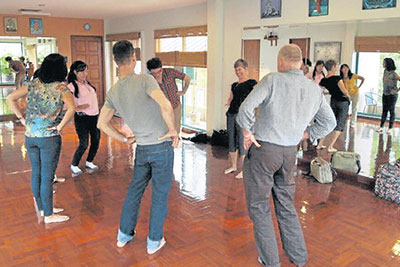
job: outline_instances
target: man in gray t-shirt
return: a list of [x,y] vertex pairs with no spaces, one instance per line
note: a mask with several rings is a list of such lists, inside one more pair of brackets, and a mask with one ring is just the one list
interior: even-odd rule
[[[147,74],[138,75],[133,72],[136,62],[133,46],[129,41],[119,41],[113,47],[113,54],[120,71],[120,79],[117,83],[108,93],[105,104],[100,113],[98,127],[108,135],[127,144],[131,144],[137,141],[133,178],[129,186],[128,192],[122,210],[117,246],[124,247],[134,236],[139,213],[141,199],[149,181],[152,180],[152,201],[147,242],[147,254],[152,254],[158,251],[166,242],[163,236],[163,225],[167,215],[168,199],[173,172],[173,164],[174,154],[173,147],[178,145],[179,140],[175,125],[174,113],[171,105],[153,77]],[[134,136],[125,136],[116,130],[110,122],[116,111],[121,116],[133,132]]]

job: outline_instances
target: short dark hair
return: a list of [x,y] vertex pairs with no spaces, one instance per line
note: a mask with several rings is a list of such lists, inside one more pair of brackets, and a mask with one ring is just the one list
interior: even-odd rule
[[134,48],[132,44],[132,43],[127,40],[121,40],[114,44],[113,49],[113,54],[115,62],[119,65],[124,64],[126,61],[131,59],[134,53]]
[[394,62],[392,58],[386,58],[384,59],[385,65],[386,67],[384,68],[388,71],[392,71],[396,70],[396,67]]
[[68,72],[64,57],[58,53],[54,53],[49,55],[45,57],[41,65],[38,75],[39,80],[43,83],[62,82],[64,82]]
[[335,61],[333,60],[329,60],[325,62],[325,67],[327,71],[333,70],[332,69],[333,67],[337,65]]
[[235,69],[238,67],[248,68],[248,63],[243,59],[239,59],[235,61],[234,66]]
[[150,72],[153,69],[161,68],[162,66],[162,62],[159,57],[154,57],[147,61],[146,66],[147,64],[147,68]]
[[311,67],[312,65],[311,61],[307,58],[303,58],[302,60],[304,65],[307,65]]
[[19,56],[19,60],[24,62],[25,61],[25,57],[21,56],[20,58]]
[[5,59],[6,62],[11,61],[13,59],[9,56],[8,55]]

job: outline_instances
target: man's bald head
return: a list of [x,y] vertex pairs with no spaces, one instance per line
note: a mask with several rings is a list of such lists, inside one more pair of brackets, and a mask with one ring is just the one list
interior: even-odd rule
[[293,69],[300,69],[302,62],[302,54],[301,50],[298,45],[292,44],[287,44],[289,45],[285,45],[279,50],[278,57],[278,71],[282,72],[285,71]]

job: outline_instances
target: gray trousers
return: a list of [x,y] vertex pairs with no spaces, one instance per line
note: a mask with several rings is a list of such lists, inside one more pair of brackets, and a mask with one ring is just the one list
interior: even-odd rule
[[279,254],[271,214],[269,202],[271,193],[274,201],[275,210],[284,251],[292,262],[298,266],[302,266],[306,264],[307,260],[307,251],[300,223],[294,206],[295,184],[292,171],[295,165],[296,154],[297,146],[288,147],[280,146],[260,141],[261,147],[257,148],[253,145],[250,149],[244,163],[243,172],[247,205],[250,218],[253,222],[254,234],[258,252],[261,258],[268,266],[275,267],[280,266]]
[[229,152],[236,152],[237,149],[239,151],[239,155],[242,156],[246,154],[246,150],[244,149],[242,128],[238,125],[236,121],[237,114],[238,113],[234,114],[228,112],[226,113],[227,119],[227,128],[228,136]]

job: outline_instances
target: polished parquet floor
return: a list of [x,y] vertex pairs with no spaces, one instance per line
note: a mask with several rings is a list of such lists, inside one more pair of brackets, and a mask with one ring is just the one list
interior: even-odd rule
[[[91,173],[87,172],[75,177],[70,176],[69,166],[74,150],[78,143],[73,127],[69,125],[63,134],[62,154],[56,175],[67,178],[65,183],[56,185],[55,204],[62,207],[71,218],[68,222],[46,226],[38,221],[34,209],[30,187],[30,166],[24,143],[23,128],[9,123],[2,123],[0,127],[0,266],[259,266],[252,230],[252,224],[247,215],[242,181],[234,178],[235,174],[224,176],[223,171],[228,165],[227,149],[185,142],[175,152],[175,176],[170,195],[169,213],[165,226],[166,246],[153,256],[146,255],[146,241],[151,191],[150,186],[144,196],[136,237],[122,249],[116,248],[116,238],[121,210],[131,176],[133,165],[132,147],[113,141],[103,134],[99,152],[95,160],[101,169]],[[297,189],[295,202],[303,228],[309,253],[309,266],[400,266],[400,206],[374,197],[373,192],[339,179],[333,184],[323,185],[303,176],[297,171]],[[357,136],[367,136],[362,123],[356,127],[356,139],[359,144],[363,144]],[[290,266],[288,259],[281,250],[281,266]],[[365,127],[376,127],[366,123]]]

